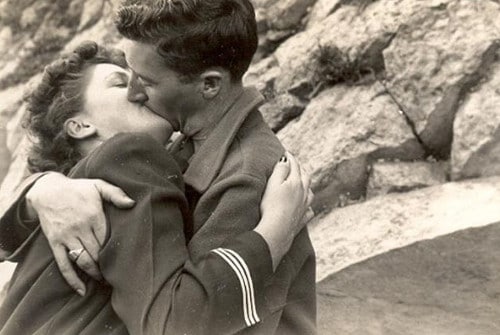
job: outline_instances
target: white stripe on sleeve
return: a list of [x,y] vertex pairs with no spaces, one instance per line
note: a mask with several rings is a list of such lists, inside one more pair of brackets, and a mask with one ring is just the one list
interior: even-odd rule
[[260,321],[256,311],[255,301],[253,283],[249,269],[242,257],[232,250],[223,248],[213,249],[212,251],[219,255],[233,270],[237,276],[240,282],[242,293],[243,307],[243,311],[245,322],[248,327],[254,325]]

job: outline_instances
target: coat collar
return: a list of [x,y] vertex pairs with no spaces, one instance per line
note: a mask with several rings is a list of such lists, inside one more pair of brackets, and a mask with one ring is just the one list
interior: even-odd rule
[[255,109],[263,103],[264,99],[257,89],[253,88],[245,88],[243,92],[225,114],[206,139],[198,150],[192,156],[187,169],[184,174],[184,181],[200,193],[204,193],[208,188],[219,172],[225,160],[228,150],[241,126],[251,111]]

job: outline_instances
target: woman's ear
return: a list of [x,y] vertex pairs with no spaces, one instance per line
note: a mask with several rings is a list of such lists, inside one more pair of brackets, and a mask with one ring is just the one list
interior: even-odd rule
[[220,93],[223,83],[224,75],[221,71],[215,70],[211,70],[203,72],[200,76],[202,84],[202,95],[204,99],[209,100],[213,99]]
[[97,132],[95,126],[88,122],[79,118],[71,118],[66,120],[64,124],[64,129],[67,134],[71,137],[75,139],[85,139],[95,135]]

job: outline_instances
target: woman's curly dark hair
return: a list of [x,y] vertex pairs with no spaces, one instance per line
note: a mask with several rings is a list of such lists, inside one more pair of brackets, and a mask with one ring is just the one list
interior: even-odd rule
[[84,109],[84,94],[86,83],[85,70],[92,65],[104,63],[110,63],[126,68],[124,53],[116,49],[101,47],[96,42],[87,41],[82,43],[70,54],[62,57],[46,67],[40,82],[25,99],[27,103],[27,114],[25,119],[24,126],[33,138],[32,145],[28,158],[28,163],[30,172],[55,171],[65,174],[82,158],[76,147],[76,141],[66,134],[64,127],[65,121]]

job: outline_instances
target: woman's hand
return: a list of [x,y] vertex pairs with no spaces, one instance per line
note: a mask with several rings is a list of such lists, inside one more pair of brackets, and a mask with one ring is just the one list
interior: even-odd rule
[[314,195],[310,189],[310,180],[307,174],[302,171],[295,158],[291,154],[286,153],[281,160],[277,163],[271,176],[268,181],[261,204],[261,211],[262,217],[258,225],[254,230],[264,238],[268,245],[270,250],[273,263],[273,269],[275,269],[292,244],[295,237],[305,226],[308,221],[315,215],[310,207]]
[[27,212],[33,216],[33,211],[38,217],[41,227],[53,252],[55,260],[63,276],[70,286],[76,290],[80,295],[85,295],[85,286],[74,269],[68,253],[72,250],[78,251],[83,249],[83,252],[77,252],[78,256],[74,261],[76,265],[92,277],[97,279],[101,276],[97,263],[99,251],[106,235],[106,221],[102,204],[103,200],[110,201],[116,206],[122,208],[129,208],[134,205],[134,201],[128,197],[122,190],[101,180],[81,179],[71,179],[61,174],[53,172],[41,177],[32,187],[26,195]]

